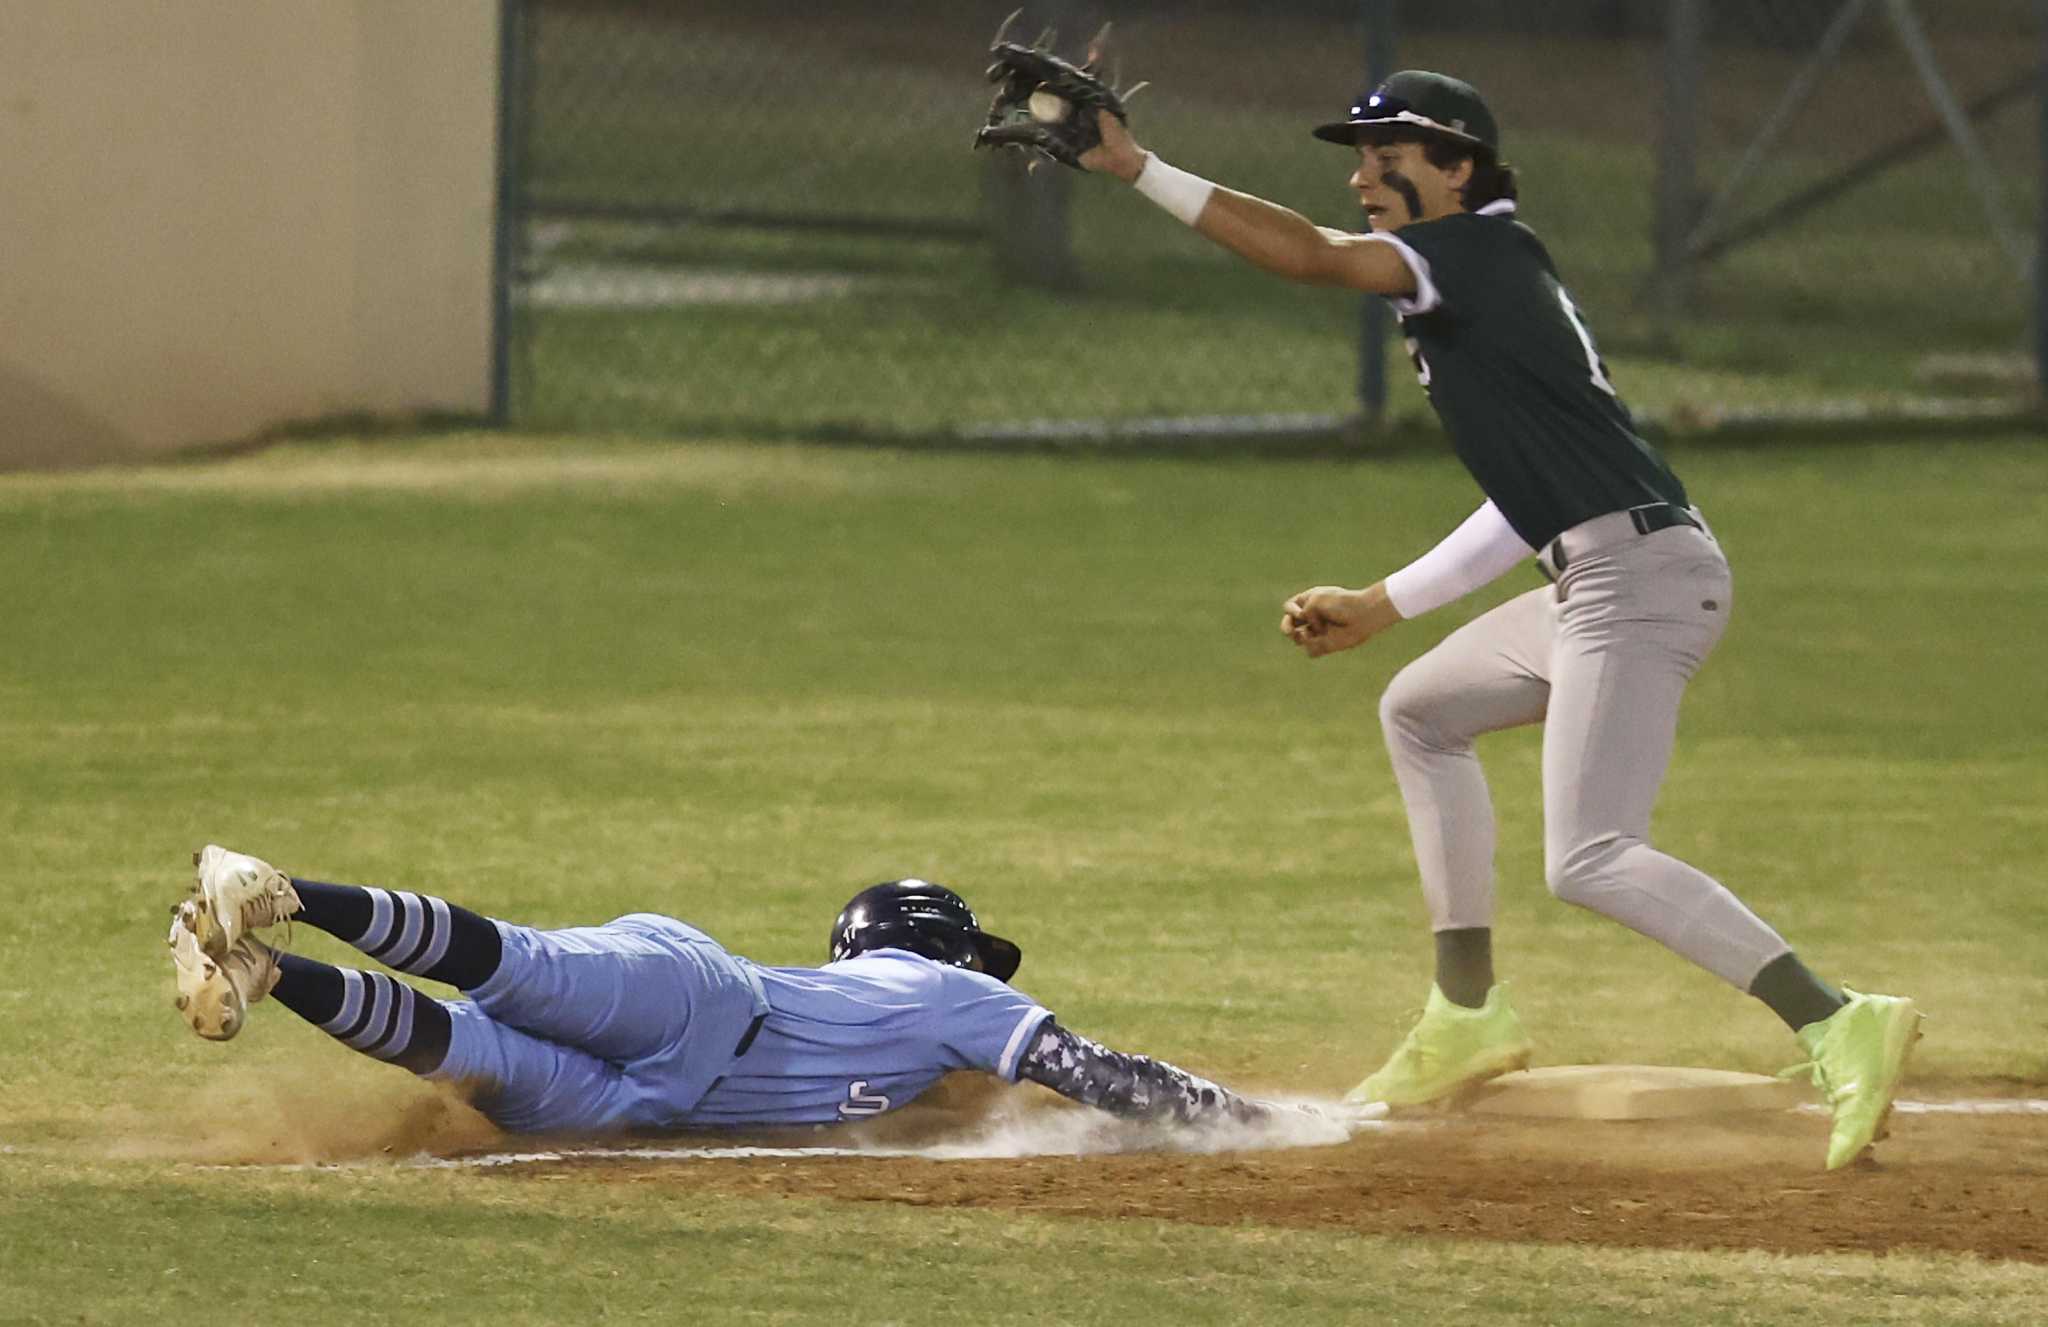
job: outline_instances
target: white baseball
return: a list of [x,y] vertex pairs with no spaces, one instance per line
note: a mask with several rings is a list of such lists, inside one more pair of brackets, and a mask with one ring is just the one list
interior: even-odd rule
[[1072,108],[1066,100],[1049,91],[1039,90],[1029,95],[1028,108],[1033,119],[1041,123],[1056,123],[1066,120]]

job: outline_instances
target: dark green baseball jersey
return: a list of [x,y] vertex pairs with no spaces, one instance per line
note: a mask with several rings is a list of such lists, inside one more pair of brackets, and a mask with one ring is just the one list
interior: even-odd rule
[[1688,504],[1684,487],[1656,450],[1639,435],[1606,374],[1584,320],[1573,305],[1545,248],[1530,229],[1512,218],[1512,204],[1496,203],[1485,209],[1410,225],[1385,237],[1420,258],[1417,296],[1394,300],[1415,366],[1461,460],[1519,535],[1538,550],[1566,529],[1597,516],[1650,503]]

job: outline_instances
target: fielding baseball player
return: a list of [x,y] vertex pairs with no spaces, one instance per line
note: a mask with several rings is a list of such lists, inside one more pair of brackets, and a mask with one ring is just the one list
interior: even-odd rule
[[[465,1085],[481,1112],[506,1131],[595,1133],[651,1129],[828,1124],[879,1115],[912,1101],[951,1070],[981,1070],[1011,1083],[1024,1078],[1118,1116],[1196,1124],[1260,1121],[1275,1110],[1159,1060],[1111,1051],[1060,1026],[1048,1010],[1007,984],[1022,959],[1017,945],[982,930],[964,901],[950,889],[915,879],[878,884],[855,895],[832,926],[829,963],[822,968],[766,967],[729,953],[705,933],[669,917],[639,912],[596,927],[543,931],[485,917],[429,895],[290,878],[263,861],[210,844],[198,854],[192,894],[175,908],[168,937],[182,1015],[199,1036],[224,1041],[242,1030],[248,1006],[271,997],[352,1049],[427,1077]],[[398,971],[456,986],[469,1000],[439,1001],[385,974],[336,967],[274,949],[249,932],[288,920],[315,926]]]
[[[1795,1031],[1834,1115],[1827,1166],[1846,1165],[1880,1136],[1921,1016],[1908,998],[1838,992],[1809,971],[1781,936],[1714,879],[1649,844],[1650,814],[1671,754],[1683,689],[1720,639],[1733,603],[1729,565],[1701,513],[1665,460],[1636,432],[1583,319],[1536,234],[1516,218],[1515,172],[1501,160],[1495,119],[1473,87],[1439,73],[1402,71],[1313,134],[1357,151],[1351,182],[1371,225],[1363,235],[1322,228],[1284,207],[1218,186],[1167,164],[1131,139],[1119,97],[1091,74],[1038,50],[998,41],[990,74],[999,91],[978,142],[1031,148],[1067,165],[1115,176],[1211,240],[1279,277],[1384,295],[1399,313],[1411,358],[1457,454],[1486,496],[1481,506],[1434,550],[1364,590],[1319,585],[1285,600],[1281,629],[1312,658],[1359,646],[1390,627],[1476,590],[1533,555],[1550,581],[1474,619],[1400,672],[1385,691],[1379,713],[1408,816],[1436,941],[1436,979],[1420,1022],[1349,1099],[1402,1106],[1450,1098],[1529,1061],[1532,1047],[1491,967],[1495,821],[1473,741],[1481,733],[1542,722],[1546,876],[1555,896],[1616,919],[1763,1001]],[[1049,121],[1047,91],[1074,113]]]

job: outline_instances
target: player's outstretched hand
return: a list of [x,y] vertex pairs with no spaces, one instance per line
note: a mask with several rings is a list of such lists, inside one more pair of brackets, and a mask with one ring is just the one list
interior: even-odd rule
[[1312,659],[1358,646],[1401,619],[1380,585],[1376,585],[1360,590],[1331,586],[1312,587],[1289,598],[1283,606],[1282,631]]
[[1144,154],[1125,132],[1126,100],[1145,85],[1141,83],[1119,91],[1104,70],[1109,30],[1107,23],[1090,43],[1080,65],[1060,57],[1052,49],[1056,34],[1050,27],[1028,46],[1008,39],[1021,9],[1004,21],[992,43],[986,77],[996,87],[983,125],[975,132],[974,147],[1019,149],[1072,168],[1114,173],[1132,181],[1143,167]]
[[1081,154],[1079,162],[1084,170],[1116,176],[1127,183],[1135,181],[1145,165],[1146,152],[1131,135],[1123,121],[1106,111],[1098,111],[1096,115],[1101,144]]

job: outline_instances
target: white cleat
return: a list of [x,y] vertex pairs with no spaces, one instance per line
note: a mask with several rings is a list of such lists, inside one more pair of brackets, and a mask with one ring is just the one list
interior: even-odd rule
[[194,899],[198,909],[187,925],[203,951],[215,959],[225,958],[245,932],[285,921],[302,906],[289,878],[263,860],[210,844],[194,855],[195,872]]
[[242,1028],[248,1006],[262,1000],[277,983],[279,971],[274,951],[254,938],[242,936],[218,960],[204,950],[191,924],[204,911],[196,898],[177,905],[167,939],[175,970],[177,993],[175,1004],[195,1034],[218,1042],[233,1038]]

